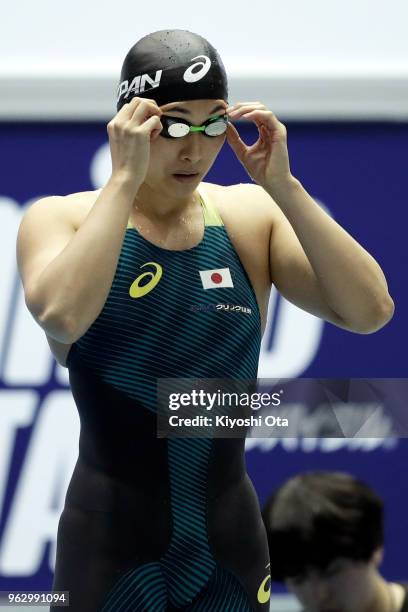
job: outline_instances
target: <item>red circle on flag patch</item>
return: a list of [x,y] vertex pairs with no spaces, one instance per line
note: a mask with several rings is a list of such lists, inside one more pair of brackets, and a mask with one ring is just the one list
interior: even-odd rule
[[222,275],[219,273],[216,272],[211,274],[211,278],[212,282],[216,283],[217,284],[221,282],[222,282]]

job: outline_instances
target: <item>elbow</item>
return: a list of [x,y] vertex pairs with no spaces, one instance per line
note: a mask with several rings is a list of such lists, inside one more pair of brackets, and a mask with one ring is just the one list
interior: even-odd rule
[[375,330],[380,329],[390,322],[394,315],[395,310],[395,306],[394,302],[389,294],[386,300],[380,311],[379,318],[379,324],[377,329]]
[[37,323],[48,336],[64,344],[72,344],[76,339],[78,327],[72,317],[67,314],[65,309],[58,307],[53,301],[51,304],[49,298],[39,294],[38,289],[31,287],[25,287],[24,293],[26,306]]
[[46,333],[47,335],[64,344],[72,344],[76,339],[76,331],[71,321],[61,316],[46,316],[40,318],[40,316],[38,321],[40,325]]
[[395,306],[394,302],[389,294],[382,304],[377,307],[372,317],[366,321],[364,325],[354,330],[358,333],[365,334],[370,334],[374,333],[378,331],[388,324],[393,317],[395,310]]
[[39,311],[27,305],[33,317],[47,335],[61,343],[66,344],[72,344],[75,340],[76,330],[70,318],[49,308],[44,311]]
[[393,318],[395,310],[395,304],[391,297],[391,296],[388,295],[385,306],[383,310],[385,318],[385,322],[384,325],[390,321]]

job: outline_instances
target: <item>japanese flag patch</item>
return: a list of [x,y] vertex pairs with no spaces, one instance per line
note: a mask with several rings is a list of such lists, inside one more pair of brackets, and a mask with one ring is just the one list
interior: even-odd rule
[[221,269],[216,269],[201,271],[199,271],[201,278],[202,284],[204,289],[208,289],[228,287],[234,287],[232,280],[230,270],[229,268],[223,268]]

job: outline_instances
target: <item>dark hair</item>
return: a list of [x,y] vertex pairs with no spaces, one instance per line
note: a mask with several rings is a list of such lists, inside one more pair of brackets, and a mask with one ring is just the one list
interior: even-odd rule
[[383,502],[365,483],[345,473],[317,471],[300,474],[287,481],[269,498],[263,508],[262,515],[267,532],[271,561],[271,575],[273,580],[282,581],[290,577],[304,574],[307,568],[325,569],[335,558],[342,557],[358,561],[368,561],[374,552],[383,545]]

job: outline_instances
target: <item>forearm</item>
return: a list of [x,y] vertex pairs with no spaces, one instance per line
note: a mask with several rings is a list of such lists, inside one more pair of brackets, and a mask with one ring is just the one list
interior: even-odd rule
[[116,176],[110,179],[100,194],[85,220],[66,247],[48,266],[43,272],[38,281],[38,292],[42,297],[44,308],[40,318],[52,325],[63,325],[72,343],[85,332],[101,312],[111,287],[126,229],[133,201],[132,190],[129,190],[126,180]]
[[313,269],[329,307],[344,321],[359,327],[370,321],[381,321],[393,315],[393,301],[389,295],[386,279],[380,267],[373,257],[313,200],[298,180],[292,179],[282,184],[265,189],[277,203],[291,224],[304,250]]

